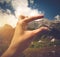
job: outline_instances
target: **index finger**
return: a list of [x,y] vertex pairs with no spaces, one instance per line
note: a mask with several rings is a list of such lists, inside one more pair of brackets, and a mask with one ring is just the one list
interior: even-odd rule
[[27,23],[32,21],[35,20],[40,19],[44,17],[44,15],[37,15],[39,16],[34,16],[24,19],[24,22],[28,22]]

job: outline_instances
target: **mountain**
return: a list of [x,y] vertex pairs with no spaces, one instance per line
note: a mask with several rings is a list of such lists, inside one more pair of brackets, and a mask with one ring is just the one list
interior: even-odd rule
[[42,26],[50,26],[51,21],[45,18],[43,18],[38,21],[36,21],[36,20],[29,23],[28,26],[29,29],[34,29],[32,28],[36,29]]
[[49,20],[45,18],[44,18],[38,21],[34,21],[28,24],[28,29],[29,29],[33,30],[38,28],[42,26],[48,27],[50,30],[51,31],[44,31],[38,34],[36,38],[35,36],[36,40],[39,40],[41,38],[46,38],[51,39],[49,38],[53,39],[51,38],[60,39],[60,20]]

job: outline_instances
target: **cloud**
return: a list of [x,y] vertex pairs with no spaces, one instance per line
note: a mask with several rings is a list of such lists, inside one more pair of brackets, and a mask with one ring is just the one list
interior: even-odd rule
[[54,18],[57,20],[60,20],[60,15],[56,15]]
[[28,0],[17,0],[19,1],[15,0],[12,0],[12,4],[15,9],[18,7],[20,7],[24,6],[24,7],[28,6]]
[[[14,9],[11,3],[13,1],[9,0],[0,0],[0,9],[3,13],[6,12],[4,13],[10,13],[11,12],[13,14],[14,14]],[[10,10],[11,11],[9,12],[9,11],[6,10]]]
[[34,2],[34,0],[20,0],[16,1],[18,0],[13,0],[12,3],[13,8],[14,6],[15,11],[15,15],[18,17],[20,15],[33,16],[38,15],[42,12],[40,12],[36,9],[32,9],[29,7],[27,6],[29,5],[28,2],[29,1],[31,1],[29,2],[33,4]]
[[6,1],[8,3],[12,0],[0,0],[1,3],[4,3]]
[[[41,13],[42,12],[40,12],[36,9],[32,9],[28,7],[29,3],[28,5],[28,0],[0,0],[0,26],[3,26],[5,24],[9,24],[14,27],[15,27],[18,20],[17,19],[19,15],[33,16],[38,15]],[[29,1],[32,3],[35,1],[33,0]],[[3,20],[2,18],[3,15]],[[16,17],[17,17],[17,18],[16,19]]]
[[[13,1],[11,0],[0,0],[0,27],[3,26],[5,25],[3,24],[9,24],[14,27],[16,26],[16,21],[17,23],[16,19],[17,20],[15,16],[14,15],[14,9],[11,3]],[[3,19],[2,17],[3,15]]]
[[[14,15],[10,14],[9,15],[5,13],[1,12],[0,13],[0,26],[4,26],[5,24],[9,24],[14,27],[15,27],[18,20],[17,18],[16,20],[16,17]],[[2,19],[2,17],[3,17],[3,18]]]

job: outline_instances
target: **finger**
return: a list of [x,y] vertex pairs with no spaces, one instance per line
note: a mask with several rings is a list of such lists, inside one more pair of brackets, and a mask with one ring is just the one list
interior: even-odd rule
[[49,31],[48,30],[50,29],[46,27],[42,27],[38,29],[32,31],[33,35],[34,35],[45,30]]
[[44,15],[40,15],[36,16],[33,16],[29,18],[24,19],[24,23],[25,22],[27,23],[32,21],[35,20],[40,19],[44,17]]
[[[42,15],[37,15],[39,16],[34,16],[29,18],[25,18],[25,16],[23,20],[19,20],[20,26],[22,28],[21,31],[22,29],[26,30],[28,22],[30,22],[37,19],[45,17]],[[21,17],[23,17],[22,15]],[[22,27],[21,25],[22,23]]]
[[28,17],[28,16],[21,15],[17,18],[20,20],[22,20]]

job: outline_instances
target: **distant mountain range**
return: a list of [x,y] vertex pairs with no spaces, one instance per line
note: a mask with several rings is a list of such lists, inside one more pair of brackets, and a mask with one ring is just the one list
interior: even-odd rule
[[43,31],[42,33],[38,34],[37,38],[35,39],[40,39],[43,35],[45,39],[46,38],[51,38],[60,39],[60,20],[49,20],[45,18],[43,19],[42,19],[38,21],[34,21],[28,24],[28,29],[32,29],[30,30],[36,29],[40,27],[45,26],[49,28],[51,30],[49,31]]

